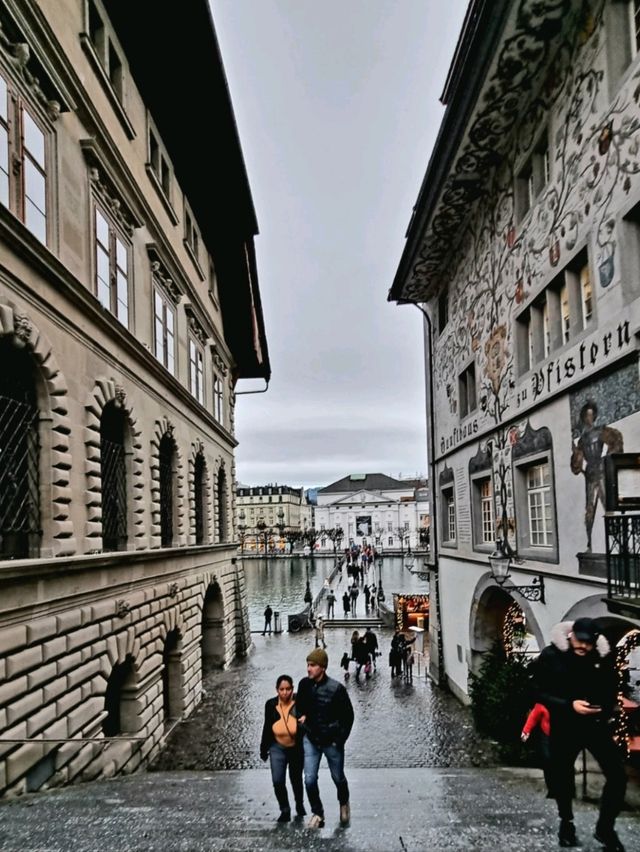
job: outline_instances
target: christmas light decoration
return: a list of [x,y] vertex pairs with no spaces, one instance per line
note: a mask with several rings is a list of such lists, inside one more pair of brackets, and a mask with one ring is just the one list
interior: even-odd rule
[[615,717],[615,726],[613,736],[617,744],[624,750],[625,756],[629,757],[629,737],[628,718],[623,706],[624,690],[624,673],[628,666],[628,656],[631,651],[640,646],[640,630],[634,629],[625,635],[616,646],[616,654],[615,665],[618,678],[618,711]]

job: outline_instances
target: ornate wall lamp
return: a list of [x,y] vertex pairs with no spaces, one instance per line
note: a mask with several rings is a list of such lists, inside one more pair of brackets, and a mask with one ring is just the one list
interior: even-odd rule
[[[509,570],[512,566],[512,560],[515,555],[508,543],[498,540],[496,544],[496,550],[488,557],[491,568],[491,575],[497,584],[502,588],[510,576]],[[532,584],[519,586],[510,585],[505,589],[510,592],[515,591],[528,601],[546,604],[544,578],[541,574],[533,579]]]

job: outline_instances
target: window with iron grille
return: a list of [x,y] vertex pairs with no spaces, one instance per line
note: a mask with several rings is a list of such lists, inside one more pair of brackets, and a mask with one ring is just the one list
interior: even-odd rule
[[194,471],[194,493],[193,497],[194,501],[195,529],[195,543],[199,545],[204,543],[205,539],[205,504],[206,472],[206,465],[203,454],[199,453],[195,458]]
[[47,244],[48,198],[48,157],[49,135],[45,129],[45,125],[28,104],[23,101],[19,92],[5,74],[0,70],[0,203],[11,210],[42,243]]
[[213,413],[216,420],[221,424],[223,424],[224,410],[223,405],[224,399],[223,382],[222,377],[216,374],[214,376],[213,393],[214,401],[213,399],[214,407]]
[[96,295],[102,306],[114,314],[125,327],[129,327],[129,289],[130,267],[130,247],[104,209],[95,205],[95,279]]
[[226,541],[228,533],[227,528],[227,517],[226,500],[227,494],[226,473],[224,468],[220,468],[217,481],[216,500],[216,525],[217,541],[221,543]]
[[127,542],[127,486],[125,444],[125,413],[112,401],[105,406],[102,413],[100,433],[101,441],[102,521],[103,551],[116,551],[125,549]]
[[0,373],[0,559],[25,558],[38,555],[41,539],[39,497],[39,459],[38,412],[36,404],[33,364],[27,351],[16,349],[8,339],[4,338],[0,343],[0,362],[2,366]]
[[165,433],[160,442],[159,450],[160,500],[161,544],[164,548],[173,545],[174,527],[174,499],[175,477],[174,471],[175,453],[175,443],[173,438]]

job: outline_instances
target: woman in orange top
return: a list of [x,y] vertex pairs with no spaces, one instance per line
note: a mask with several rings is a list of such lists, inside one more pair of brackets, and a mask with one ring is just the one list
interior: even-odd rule
[[291,810],[286,785],[286,774],[288,765],[290,782],[293,790],[296,804],[296,814],[303,817],[306,813],[304,806],[302,773],[303,765],[303,756],[292,678],[287,675],[281,675],[276,682],[277,696],[266,701],[264,723],[260,747],[260,755],[263,762],[269,758],[274,790],[280,809],[279,822],[289,822],[291,818]]

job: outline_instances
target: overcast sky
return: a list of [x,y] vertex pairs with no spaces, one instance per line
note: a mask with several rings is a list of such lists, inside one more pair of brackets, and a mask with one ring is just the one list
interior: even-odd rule
[[[443,113],[439,99],[466,8],[464,0],[210,0],[233,102],[260,229],[256,242],[259,278],[273,375],[267,394],[238,396],[236,408],[237,481],[251,485],[277,483],[295,486],[323,486],[350,473],[380,472],[406,476],[426,473],[426,438],[421,314],[412,306],[399,307],[385,301],[404,247],[404,236]],[[238,391],[257,384],[240,381]]]

